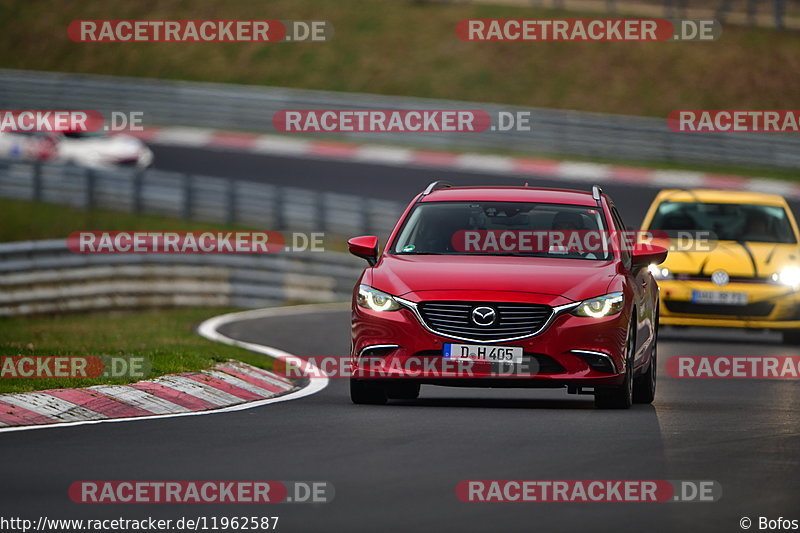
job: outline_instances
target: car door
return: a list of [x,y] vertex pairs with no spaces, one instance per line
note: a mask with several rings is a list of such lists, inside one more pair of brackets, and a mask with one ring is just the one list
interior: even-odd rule
[[[634,366],[637,367],[646,362],[643,358],[643,348],[649,345],[654,334],[652,293],[653,289],[652,285],[654,282],[651,275],[646,267],[632,268],[631,251],[626,246],[620,246],[623,264],[628,273],[632,288],[637,315],[633,318],[636,322],[636,355]],[[627,231],[621,216],[614,205],[609,203],[611,214],[616,230],[623,232]]]

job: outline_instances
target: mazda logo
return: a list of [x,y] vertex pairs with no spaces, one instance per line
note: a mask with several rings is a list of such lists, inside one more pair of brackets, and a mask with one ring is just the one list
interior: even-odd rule
[[477,325],[482,326],[490,326],[495,322],[496,318],[496,314],[495,310],[489,307],[482,306],[484,307],[477,307],[472,310],[471,317],[472,321]]

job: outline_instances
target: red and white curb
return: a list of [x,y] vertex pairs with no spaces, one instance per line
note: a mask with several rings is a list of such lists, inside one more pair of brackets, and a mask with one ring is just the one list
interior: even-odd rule
[[[248,364],[231,360],[204,371],[169,375],[125,385],[100,385],[77,389],[58,389],[0,395],[0,432],[60,427],[107,422],[121,422],[231,412],[304,397],[318,392],[327,386],[328,378],[316,378],[301,386],[288,379]],[[240,347],[297,365],[315,375],[324,375],[312,364],[298,357],[273,347],[241,341],[223,335],[217,330],[222,325],[238,321],[314,312],[339,311],[344,308],[341,304],[312,304],[305,305],[252,310],[213,317],[198,326],[198,333],[208,339]]]
[[742,176],[678,170],[667,170],[594,163],[456,152],[412,149],[395,146],[344,142],[320,141],[286,135],[245,133],[202,128],[164,127],[131,133],[145,141],[157,144],[215,149],[227,149],[281,156],[340,160],[396,166],[409,166],[507,175],[527,179],[534,177],[575,182],[636,184],[661,188],[709,188],[765,192],[800,199],[800,185],[785,181],[763,178],[748,178]]

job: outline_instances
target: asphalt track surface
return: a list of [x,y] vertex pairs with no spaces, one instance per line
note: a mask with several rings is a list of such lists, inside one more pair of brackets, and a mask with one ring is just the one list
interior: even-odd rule
[[[227,177],[241,180],[266,182],[281,185],[358,195],[407,203],[434,180],[447,180],[458,186],[505,185],[519,186],[527,182],[531,187],[548,187],[590,190],[593,181],[567,181],[522,174],[515,176],[493,174],[489,172],[464,172],[459,170],[416,168],[324,159],[310,159],[243,152],[233,150],[151,145],[154,153],[154,168],[205,175]],[[658,189],[649,185],[601,183],[603,190],[613,198],[627,226],[632,229],[640,224]],[[800,212],[800,202],[789,202],[797,219]]]
[[[797,503],[800,492],[800,397],[797,380],[693,380],[668,378],[662,371],[667,358],[678,355],[797,355],[798,349],[783,346],[774,334],[713,330],[663,330],[659,345],[660,375],[656,403],[623,411],[595,410],[590,396],[571,396],[560,390],[468,389],[424,386],[419,401],[395,401],[386,406],[355,406],[349,402],[346,380],[333,379],[327,388],[314,396],[235,413],[1,434],[0,516],[77,518],[280,515],[279,531],[739,531],[739,519],[748,515],[756,524],[759,517],[800,519]],[[336,498],[328,504],[230,505],[81,505],[70,502],[66,489],[76,480],[133,480],[327,480],[336,487]],[[454,496],[457,482],[469,479],[635,479],[714,480],[722,484],[722,499],[713,503],[462,503]],[[311,186],[405,200],[432,178],[429,171],[257,156],[253,159],[233,153],[219,153],[238,164],[220,167],[242,179],[286,180],[298,186]],[[222,334],[307,356],[346,355],[349,343],[348,311],[327,311],[243,321],[222,326]],[[635,225],[655,191],[644,188],[607,186],[622,211]],[[472,174],[462,179],[437,170],[436,175],[463,183],[513,183],[515,179]],[[157,162],[188,156],[179,150],[156,151]],[[201,165],[207,174],[215,174],[207,162],[195,158],[186,166]]]
[[[308,159],[213,149],[151,145],[154,152],[154,166],[159,169],[215,176],[225,176],[240,180],[268,182],[272,184],[351,194],[406,203],[434,180],[447,180],[458,186],[503,185],[519,186],[528,181],[531,186],[565,188],[591,189],[592,182],[567,182],[524,175],[514,176],[493,174],[489,172],[467,172],[437,168],[414,168],[326,159]],[[603,189],[615,199],[627,224],[639,224],[657,190],[651,187],[603,185]]]

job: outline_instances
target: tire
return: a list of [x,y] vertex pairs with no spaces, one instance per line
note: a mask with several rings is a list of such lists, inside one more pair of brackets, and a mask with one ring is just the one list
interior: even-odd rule
[[626,368],[624,380],[621,385],[614,387],[602,389],[598,389],[595,393],[595,406],[600,409],[628,409],[632,406],[633,400],[634,379],[633,376],[633,359],[635,348],[635,332],[633,320],[635,320],[635,310],[634,310],[628,336],[628,340],[626,348]]
[[656,315],[656,324],[650,360],[648,370],[643,374],[634,378],[633,402],[640,404],[650,404],[654,401],[655,397],[658,366],[657,361],[658,319]]
[[420,392],[420,384],[413,382],[401,382],[397,383],[390,383],[385,387],[386,395],[389,399],[410,400],[418,399]]
[[783,344],[790,345],[800,345],[800,330],[796,329],[792,330],[785,330],[782,332],[783,340]]
[[381,405],[386,404],[387,400],[386,390],[383,386],[368,380],[351,379],[350,380],[350,394],[351,400],[354,404],[365,405]]

